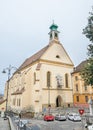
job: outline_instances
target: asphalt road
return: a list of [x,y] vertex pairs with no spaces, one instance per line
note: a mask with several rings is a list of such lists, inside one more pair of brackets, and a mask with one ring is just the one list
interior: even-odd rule
[[65,121],[55,121],[57,120],[53,121],[50,121],[46,122],[48,121],[38,120],[31,120],[31,123],[36,124],[39,126],[40,130],[74,130],[74,129],[82,127],[82,122],[74,122],[69,120]]

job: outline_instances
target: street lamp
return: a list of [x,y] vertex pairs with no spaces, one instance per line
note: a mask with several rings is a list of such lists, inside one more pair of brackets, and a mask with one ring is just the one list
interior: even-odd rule
[[7,88],[6,89],[6,113],[8,110],[7,106],[8,104],[8,95],[9,83],[10,78],[11,74],[11,70],[13,69],[17,70],[17,68],[13,66],[9,65],[9,67],[8,67],[4,69],[3,69],[2,73],[8,73]]

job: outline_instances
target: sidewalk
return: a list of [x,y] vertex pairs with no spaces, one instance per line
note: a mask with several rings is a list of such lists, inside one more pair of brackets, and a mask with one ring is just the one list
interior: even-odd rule
[[72,130],[89,130],[87,128],[77,127],[79,128],[75,128]]
[[4,119],[0,117],[0,130],[10,130],[9,122],[7,118],[7,120],[4,120]]

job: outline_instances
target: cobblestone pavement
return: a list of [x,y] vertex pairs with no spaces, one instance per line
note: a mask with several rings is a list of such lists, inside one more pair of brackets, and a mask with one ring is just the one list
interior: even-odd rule
[[3,120],[5,119],[0,117],[0,130],[10,130],[10,128],[8,118],[7,120]]

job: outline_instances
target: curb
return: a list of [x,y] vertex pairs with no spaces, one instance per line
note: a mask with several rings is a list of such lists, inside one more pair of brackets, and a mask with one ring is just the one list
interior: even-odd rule
[[16,128],[14,126],[12,121],[10,117],[8,116],[9,121],[11,130],[16,130]]

